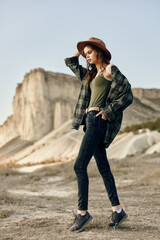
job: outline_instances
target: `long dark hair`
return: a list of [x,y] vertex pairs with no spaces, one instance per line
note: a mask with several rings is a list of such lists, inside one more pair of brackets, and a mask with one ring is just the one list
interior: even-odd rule
[[[89,44],[85,45],[88,46],[89,46],[93,49],[96,50],[97,54],[97,58],[99,59],[100,57],[102,64],[102,68],[104,68],[103,65],[104,63],[108,65],[110,62],[110,61],[105,54],[104,51],[97,47],[93,45]],[[93,79],[94,79],[97,73],[97,69],[95,64],[91,64],[87,62],[87,69],[88,75],[86,79],[87,81],[86,80],[86,85],[90,83],[92,80]]]

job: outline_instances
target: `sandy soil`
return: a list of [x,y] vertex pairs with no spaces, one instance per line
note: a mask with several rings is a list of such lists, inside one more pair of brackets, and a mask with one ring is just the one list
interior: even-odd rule
[[55,166],[46,166],[45,168],[39,169],[33,172],[28,172],[21,173],[19,168],[11,167],[0,170],[0,239],[5,240],[56,240],[61,239],[65,240],[88,239],[95,239],[104,240],[108,239],[115,240],[130,240],[134,239],[139,240],[159,239],[160,233],[160,170],[159,166],[160,160],[160,154],[144,155],[142,154],[119,160],[114,159],[110,161],[111,167],[115,177],[119,195],[122,205],[128,214],[128,220],[122,224],[118,230],[109,229],[108,224],[111,213],[111,207],[106,193],[104,187],[103,182],[97,170],[94,160],[91,161],[88,171],[90,178],[89,210],[94,220],[87,226],[84,232],[80,233],[73,233],[68,230],[71,225],[73,220],[72,210],[76,211],[77,201],[77,189],[76,178],[73,169],[73,161]]

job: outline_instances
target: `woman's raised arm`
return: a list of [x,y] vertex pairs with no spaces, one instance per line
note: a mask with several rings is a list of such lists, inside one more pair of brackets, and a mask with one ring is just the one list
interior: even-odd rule
[[77,50],[72,56],[73,57],[77,57],[75,56],[79,57],[80,55],[79,51]]
[[87,69],[83,67],[83,66],[79,64],[79,58],[77,58],[81,55],[80,54],[78,50],[71,56],[73,57],[67,58],[65,60],[66,66],[70,68],[77,77],[79,79],[82,81],[82,80],[86,74],[87,73]]

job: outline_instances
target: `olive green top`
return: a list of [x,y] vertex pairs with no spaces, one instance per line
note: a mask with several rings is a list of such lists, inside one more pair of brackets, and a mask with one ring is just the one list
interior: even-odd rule
[[108,95],[112,81],[108,80],[104,78],[103,73],[101,73],[90,82],[91,95],[90,104],[89,102],[89,107],[104,107],[105,105],[106,99]]

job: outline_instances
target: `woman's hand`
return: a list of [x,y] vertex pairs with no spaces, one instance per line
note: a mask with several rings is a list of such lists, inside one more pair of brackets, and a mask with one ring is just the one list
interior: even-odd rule
[[103,111],[101,111],[97,114],[96,115],[97,118],[100,114],[102,118],[102,119],[107,120],[107,118],[105,114],[104,115]]

